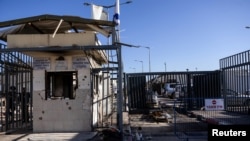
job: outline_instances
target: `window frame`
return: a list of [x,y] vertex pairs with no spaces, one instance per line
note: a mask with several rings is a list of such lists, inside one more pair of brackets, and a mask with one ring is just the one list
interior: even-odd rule
[[75,99],[76,94],[76,90],[78,87],[78,72],[76,71],[45,71],[45,98],[46,100],[51,99]]

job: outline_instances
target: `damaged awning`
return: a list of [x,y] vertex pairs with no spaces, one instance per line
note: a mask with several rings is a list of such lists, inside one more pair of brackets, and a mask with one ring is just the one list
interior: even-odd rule
[[[7,38],[9,40],[10,35],[17,35],[19,34],[23,37],[19,39],[23,39],[24,35],[31,35],[31,36],[35,34],[48,35],[48,34],[52,35],[52,38],[56,37],[65,33],[84,33],[90,31],[90,32],[99,33],[105,36],[105,37],[109,37],[112,33],[114,31],[115,25],[113,22],[109,21],[89,19],[82,18],[77,16],[64,16],[50,15],[46,14],[42,15],[24,18],[0,22],[0,40],[7,42]],[[99,64],[107,63],[107,59],[108,59],[103,50],[92,49],[92,50],[83,50],[87,56],[91,56]],[[36,56],[36,49],[41,46],[35,46],[29,47],[29,51],[26,51],[27,47],[23,46],[19,47],[17,46],[11,46],[12,42],[8,42],[8,49],[12,48],[20,51],[28,55],[32,56]],[[56,47],[54,51],[44,49],[38,52],[49,52],[54,54],[59,53],[66,52],[59,49],[59,48],[68,45],[62,45]],[[67,54],[75,54],[73,55],[84,53],[81,51],[72,49],[67,51]],[[72,43],[72,48],[77,45]],[[80,39],[83,40],[88,40],[86,39]]]
[[46,15],[35,16],[26,18],[12,20],[8,21],[0,22],[0,28],[3,28],[3,30],[0,29],[0,40],[7,41],[7,35],[10,34],[51,34],[55,33],[55,29],[57,28],[60,21],[62,21],[56,33],[66,33],[70,31],[72,32],[79,33],[83,31],[94,31],[100,33],[105,36],[108,37],[112,34],[112,28],[116,26],[113,22],[109,21],[99,20],[87,19],[76,16],[64,16],[50,15],[46,14]]

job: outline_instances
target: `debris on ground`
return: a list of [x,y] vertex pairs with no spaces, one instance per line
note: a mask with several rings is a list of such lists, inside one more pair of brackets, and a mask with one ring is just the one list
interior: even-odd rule
[[171,115],[164,111],[160,110],[158,111],[152,111],[150,114],[151,118],[152,116],[154,120],[158,122],[162,122],[161,121],[165,122],[165,121],[169,123],[172,123],[173,119]]

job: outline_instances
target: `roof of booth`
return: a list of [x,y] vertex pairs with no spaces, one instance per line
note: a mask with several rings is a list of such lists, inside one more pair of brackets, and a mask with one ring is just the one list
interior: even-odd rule
[[[115,23],[111,21],[88,19],[76,16],[65,16],[67,15],[62,16],[45,14],[46,15],[41,15],[30,17],[23,18],[0,22],[0,40],[7,42],[7,35],[12,34],[52,34],[56,33],[57,34],[68,33],[73,31],[75,33],[80,33],[86,31],[93,31],[101,34],[105,36],[105,37],[109,37],[112,33],[113,28],[115,27]],[[99,64],[106,63],[107,63],[107,61],[102,51],[94,50],[90,50],[86,52],[84,53],[86,53],[94,58]],[[82,52],[71,50],[73,51],[67,51],[75,54],[78,53],[82,53]],[[25,53],[30,55],[35,54],[32,52],[28,52],[22,51]]]
[[7,41],[7,35],[10,34],[53,34],[61,21],[62,21],[56,33],[65,33],[70,30],[72,30],[77,33],[83,31],[81,30],[88,31],[96,31],[102,34],[107,37],[111,35],[112,29],[115,25],[114,22],[101,20],[87,19],[76,16],[64,16],[52,15],[44,14],[46,15],[42,15],[24,18],[6,21],[0,22],[0,27],[2,30],[0,29],[0,40]]

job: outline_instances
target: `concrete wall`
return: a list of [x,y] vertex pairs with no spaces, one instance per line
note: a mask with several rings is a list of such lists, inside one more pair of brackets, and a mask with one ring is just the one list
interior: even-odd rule
[[45,93],[40,91],[34,91],[33,103],[33,131],[36,132],[60,132],[83,131],[91,131],[91,120],[92,116],[91,109],[91,103],[90,90],[77,90],[77,94],[76,99],[72,100],[61,99],[55,100],[44,100],[44,97]]
[[68,71],[78,70],[78,87],[76,90],[76,99],[66,99],[60,98],[52,100],[45,100],[45,70],[41,67],[45,67],[47,71],[66,71],[61,69],[59,70],[56,69],[56,58],[59,56],[47,56],[43,54],[46,64],[36,68],[34,68],[33,75],[33,119],[33,132],[60,132],[83,131],[91,131],[92,111],[92,99],[91,97],[90,70],[87,58],[84,66],[78,68],[74,68],[72,61],[74,56],[64,56],[66,62],[62,68],[66,68],[67,72]]

